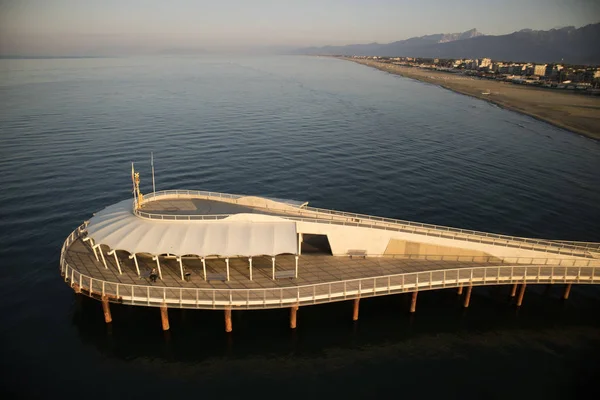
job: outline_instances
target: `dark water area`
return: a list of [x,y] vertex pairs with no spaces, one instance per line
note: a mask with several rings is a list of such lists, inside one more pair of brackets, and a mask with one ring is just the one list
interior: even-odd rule
[[113,325],[104,324],[100,303],[76,296],[59,276],[59,251],[65,237],[93,212],[130,196],[130,161],[141,171],[144,192],[151,189],[149,153],[154,150],[157,189],[196,189],[304,200],[314,206],[521,236],[600,242],[600,143],[486,103],[432,86],[340,60],[302,57],[157,57],[151,58],[0,60],[0,358],[2,362],[0,389],[5,398],[75,397],[96,398],[127,398],[176,396],[296,398],[367,398],[393,396],[493,398],[579,398],[594,388],[600,376],[600,289],[575,285],[568,301],[561,301],[562,286],[529,286],[521,310],[509,302],[509,287],[474,288],[469,309],[464,311],[454,289],[420,293],[415,316],[408,313],[409,296],[401,295],[361,300],[360,321],[352,323],[350,302],[300,308],[296,332],[288,328],[288,310],[233,311],[233,334],[225,335],[222,311],[170,310],[171,331],[162,333],[158,309],[112,305]]

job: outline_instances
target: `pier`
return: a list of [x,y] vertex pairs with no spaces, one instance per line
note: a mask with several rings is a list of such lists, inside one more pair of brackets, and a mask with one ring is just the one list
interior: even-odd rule
[[102,302],[106,323],[113,323],[109,306],[114,303],[159,308],[163,330],[169,330],[168,308],[211,309],[224,311],[225,331],[232,332],[231,313],[237,310],[290,308],[290,329],[302,323],[297,314],[299,308],[337,301],[353,302],[352,320],[358,320],[360,299],[372,297],[410,293],[411,305],[407,312],[418,312],[418,292],[452,288],[464,296],[463,307],[469,307],[472,291],[483,285],[505,285],[519,307],[524,303],[526,286],[534,284],[559,284],[565,287],[563,298],[568,299],[572,284],[600,284],[600,244],[520,238],[308,207],[304,202],[196,191],[174,190],[153,193],[119,203],[97,213],[68,236],[61,249],[60,268],[62,277],[76,293],[92,297]]

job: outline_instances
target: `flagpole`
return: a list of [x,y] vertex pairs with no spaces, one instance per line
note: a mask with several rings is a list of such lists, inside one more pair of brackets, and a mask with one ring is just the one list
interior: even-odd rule
[[155,184],[154,169],[153,152],[151,152],[151,161],[152,173],[152,177],[153,193],[157,192],[156,191]]
[[135,185],[135,177],[134,164],[132,161],[132,179],[133,191],[134,203],[134,207],[137,207],[136,188]]

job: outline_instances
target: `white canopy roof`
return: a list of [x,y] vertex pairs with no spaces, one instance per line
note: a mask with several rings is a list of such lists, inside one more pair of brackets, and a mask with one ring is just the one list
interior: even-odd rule
[[279,217],[253,214],[239,214],[220,220],[168,220],[152,220],[139,217],[132,212],[132,200],[125,200],[104,209],[91,218],[87,227],[88,236],[97,244],[107,245],[112,249],[126,251],[130,253],[171,254],[180,256],[187,255],[209,256],[216,255],[227,257],[242,256],[276,255],[286,253],[297,254],[297,238],[296,223]]

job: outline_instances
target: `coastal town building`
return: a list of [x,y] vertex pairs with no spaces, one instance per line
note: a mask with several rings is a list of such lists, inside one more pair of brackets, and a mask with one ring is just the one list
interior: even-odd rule
[[355,58],[375,60],[382,63],[389,63],[400,66],[434,70],[452,73],[461,73],[469,76],[511,82],[517,84],[531,85],[548,88],[576,90],[587,94],[600,95],[600,68],[596,66],[570,66],[556,63],[540,64],[494,60],[489,58],[473,59],[446,59],[432,58],[390,57],[354,56]]
[[488,58],[484,58],[480,61],[479,66],[479,68],[482,69],[491,69],[492,64],[492,60]]
[[534,75],[539,76],[546,76],[546,74],[547,64],[538,64],[534,66]]

